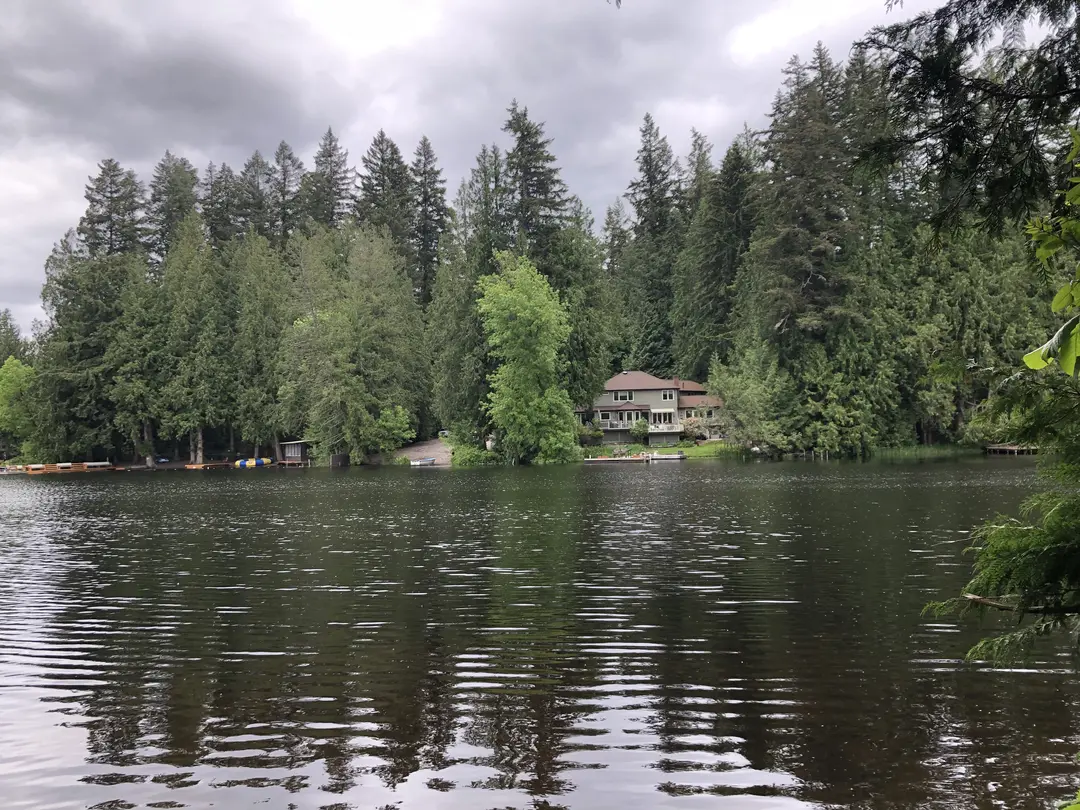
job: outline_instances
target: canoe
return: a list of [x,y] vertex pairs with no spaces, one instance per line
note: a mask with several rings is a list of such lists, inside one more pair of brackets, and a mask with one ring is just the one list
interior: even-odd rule
[[664,454],[656,453],[650,454],[649,459],[650,462],[666,461],[681,461],[687,458],[686,454],[682,451],[671,454]]
[[412,460],[410,462],[411,466],[434,466],[436,463],[436,457],[430,457],[428,458],[424,458]]

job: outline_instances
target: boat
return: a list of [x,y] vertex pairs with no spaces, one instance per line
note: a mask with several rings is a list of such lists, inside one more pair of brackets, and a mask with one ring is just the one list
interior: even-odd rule
[[436,462],[436,457],[425,457],[427,458],[415,459],[410,461],[410,466],[435,466]]
[[240,459],[234,462],[234,466],[237,468],[246,468],[272,466],[274,465],[274,461],[269,458],[251,458],[247,459]]
[[649,454],[648,459],[650,462],[671,461],[681,461],[687,458],[686,453],[680,450],[676,453],[667,454],[655,453]]

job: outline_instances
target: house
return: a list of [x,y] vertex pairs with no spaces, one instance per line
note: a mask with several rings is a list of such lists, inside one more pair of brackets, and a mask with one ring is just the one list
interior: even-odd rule
[[281,443],[282,456],[279,462],[282,466],[304,467],[312,465],[308,444],[303,441],[289,441]]
[[690,417],[709,418],[721,404],[720,400],[708,395],[704,386],[699,383],[678,378],[662,379],[641,371],[624,371],[606,381],[604,393],[587,408],[579,407],[576,412],[581,423],[591,422],[604,433],[603,442],[608,443],[632,443],[630,429],[637,420],[646,419],[649,425],[649,445],[675,444],[681,437],[684,421]]

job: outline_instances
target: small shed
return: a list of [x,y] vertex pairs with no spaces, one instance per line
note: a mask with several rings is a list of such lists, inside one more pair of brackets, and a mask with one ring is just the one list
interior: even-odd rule
[[281,442],[282,456],[279,463],[283,466],[312,466],[308,443],[301,440]]

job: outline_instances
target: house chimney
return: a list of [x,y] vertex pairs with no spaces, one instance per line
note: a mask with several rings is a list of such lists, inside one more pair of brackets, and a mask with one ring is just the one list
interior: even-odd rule
[[674,376],[672,381],[673,383],[673,387],[677,389],[681,388],[680,387],[680,381],[679,377],[675,376]]

